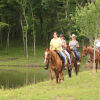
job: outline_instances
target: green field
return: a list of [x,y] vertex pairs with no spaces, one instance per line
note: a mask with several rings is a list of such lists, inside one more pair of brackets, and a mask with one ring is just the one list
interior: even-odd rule
[[100,71],[93,76],[90,72],[86,71],[82,72],[80,72],[78,76],[77,76],[73,74],[72,78],[68,78],[68,76],[65,76],[65,81],[60,84],[55,84],[55,79],[54,81],[54,85],[52,86],[50,85],[50,81],[41,82],[35,85],[31,85],[24,87],[16,89],[11,89],[7,90],[3,89],[0,90],[0,100],[100,100]]
[[94,77],[89,71],[86,71],[90,69],[86,66],[87,58],[88,57],[84,57],[81,64],[80,71],[78,76],[76,76],[74,72],[72,75],[72,78],[69,78],[68,75],[65,75],[65,81],[64,81],[60,84],[57,85],[55,81],[53,86],[50,85],[50,75],[49,70],[47,71],[46,72],[43,68],[44,64],[43,63],[43,59],[44,49],[37,48],[37,55],[33,57],[33,53],[32,48],[29,48],[29,59],[26,59],[26,58],[23,53],[23,49],[21,48],[10,48],[9,50],[3,49],[4,50],[0,50],[0,86],[0,100],[100,100],[100,77],[100,69],[97,74],[96,72]]
[[19,66],[17,65],[22,66],[43,66],[43,61],[44,59],[43,60],[44,49],[45,48],[41,47],[36,48],[36,56],[34,56],[33,52],[32,47],[29,47],[28,50],[29,54],[29,58],[28,59],[24,56],[24,52],[22,47],[13,47],[15,48],[5,49],[1,49],[0,52],[0,66],[5,66],[3,65],[8,66],[12,66],[16,65]]

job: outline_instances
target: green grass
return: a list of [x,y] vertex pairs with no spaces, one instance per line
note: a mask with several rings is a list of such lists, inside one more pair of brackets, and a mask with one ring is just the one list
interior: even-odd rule
[[[10,65],[8,66],[13,65],[39,65],[37,66],[41,65],[42,67],[43,63],[43,59],[44,49],[43,48],[39,48],[39,46],[36,50],[36,56],[34,56],[33,52],[31,47],[30,46],[28,50],[29,54],[29,58],[28,59],[24,56],[24,52],[22,47],[15,47],[17,48],[4,49],[0,50],[0,63],[1,67],[3,65],[8,65],[6,66]],[[14,58],[16,59],[13,59]]]
[[[66,76],[65,77],[65,81],[60,84],[56,85],[56,83],[54,79],[54,84],[52,87],[50,84],[50,80],[48,82],[47,79],[51,79],[50,78],[50,74],[41,67],[38,66],[44,66],[43,61],[43,59],[44,49],[38,48],[36,50],[36,56],[33,56],[33,52],[31,47],[29,47],[29,59],[25,59],[27,58],[24,56],[23,48],[21,47],[18,47],[14,48],[10,48],[9,50],[5,49],[0,50],[0,88],[1,86],[0,93],[0,100],[100,100],[100,69],[97,74],[96,72],[94,76],[87,71],[83,71],[87,69],[88,71],[87,65],[85,64],[87,61],[87,57],[83,58],[82,61],[79,74],[77,77],[74,73],[71,79]],[[33,66],[36,68],[26,67],[22,67],[25,66]],[[18,87],[15,89],[10,89],[10,87]],[[37,81],[45,81],[43,82],[37,83]],[[13,60],[12,58],[18,58]],[[19,66],[20,67],[15,67],[15,66]],[[33,79],[35,78],[36,80]],[[38,84],[33,84],[36,83]]]
[[87,71],[83,71],[85,72],[80,72],[78,76],[77,76],[73,74],[72,78],[68,78],[68,76],[65,76],[65,81],[64,81],[60,84],[57,85],[54,79],[54,85],[52,86],[50,85],[50,81],[41,82],[35,85],[31,85],[24,87],[16,89],[11,89],[7,90],[3,89],[0,90],[0,100],[100,100],[100,71],[97,73],[95,73],[95,76],[94,76]]

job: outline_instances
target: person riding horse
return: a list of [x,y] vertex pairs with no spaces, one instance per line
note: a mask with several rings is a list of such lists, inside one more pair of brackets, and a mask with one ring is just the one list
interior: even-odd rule
[[78,49],[79,45],[79,44],[77,40],[76,39],[76,35],[74,34],[73,33],[71,37],[72,39],[69,43],[70,49],[73,50],[77,59],[77,65],[80,65],[80,60],[79,62],[80,59],[78,51],[77,47]]
[[66,48],[66,41],[64,39],[64,35],[62,34],[60,34],[60,38],[62,43],[62,47],[64,52],[68,58],[69,66],[71,66],[71,62],[70,55],[67,51]]
[[[67,65],[66,58],[62,50],[63,50],[62,47],[61,43],[61,39],[57,37],[59,36],[58,35],[57,32],[54,32],[53,35],[53,39],[51,39],[50,44],[50,50],[57,50],[61,56],[63,60],[64,66],[65,67]],[[44,67],[46,68],[44,69],[48,69],[48,65]]]
[[95,45],[98,50],[100,51],[100,35],[95,41]]

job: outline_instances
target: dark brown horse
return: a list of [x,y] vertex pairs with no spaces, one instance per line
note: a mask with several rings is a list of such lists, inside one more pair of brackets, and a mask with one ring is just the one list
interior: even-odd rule
[[[80,65],[77,64],[77,62],[78,62],[76,57],[74,51],[71,50],[69,45],[67,43],[66,48],[66,50],[69,52],[71,60],[71,65],[72,63],[71,69],[74,68],[75,68],[76,76],[78,74]],[[81,63],[81,53],[79,51],[80,61]],[[71,70],[69,68],[68,71],[70,74],[71,77]]]
[[44,61],[46,65],[47,65],[49,61],[49,65],[51,76],[51,85],[53,85],[53,78],[55,72],[56,79],[56,83],[60,83],[62,79],[63,81],[64,79],[64,67],[61,59],[58,54],[54,51],[52,50],[46,49],[44,54],[45,56],[45,60]]
[[[90,56],[89,60],[90,64],[90,71],[92,71],[94,59],[94,48],[86,46],[84,46],[83,49],[83,55],[82,53],[83,56],[88,55]],[[96,48],[95,53],[95,61],[96,67],[96,71],[97,73],[98,65],[100,62],[100,54],[98,50]]]

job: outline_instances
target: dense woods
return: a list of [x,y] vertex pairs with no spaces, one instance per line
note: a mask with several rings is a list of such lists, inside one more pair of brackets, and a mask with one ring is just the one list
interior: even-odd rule
[[[79,40],[85,39],[88,38],[92,38],[90,37],[86,37],[92,32],[94,35],[94,28],[97,26],[92,24],[96,22],[95,21],[94,19],[90,24],[89,21],[96,16],[95,13],[92,17],[92,13],[94,13],[95,9],[100,9],[99,8],[100,4],[99,5],[99,0],[97,0],[97,4],[95,0],[0,0],[0,46],[6,47],[8,48],[13,44],[19,45],[23,45],[24,47],[24,52],[27,57],[28,57],[28,46],[32,46],[33,44],[34,50],[34,56],[35,54],[35,47],[38,45],[48,46],[49,44],[49,42],[52,36],[52,32],[57,30],[58,34],[62,33],[65,35],[67,42],[70,38],[70,35],[74,33],[75,34],[77,35]],[[97,17],[100,18],[98,13]],[[99,19],[96,21],[99,22]],[[88,25],[85,23],[89,23]],[[87,12],[88,14],[84,13]],[[93,30],[90,29],[92,28]]]

